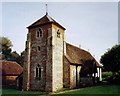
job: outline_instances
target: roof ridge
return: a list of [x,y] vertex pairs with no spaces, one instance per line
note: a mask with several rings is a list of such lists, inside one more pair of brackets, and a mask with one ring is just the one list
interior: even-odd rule
[[91,53],[81,48],[71,44],[66,42],[68,44],[71,46],[75,47],[76,48],[84,51],[90,54]]
[[[68,46],[68,48],[71,48],[69,49],[68,53],[65,54],[68,55],[68,56],[66,56],[71,61],[72,60],[75,63],[77,62],[78,63],[78,60],[80,64],[80,62],[77,57],[79,56],[76,55],[75,54],[78,54],[81,55],[80,57],[81,57],[81,59],[84,59],[87,60],[90,59],[90,60],[95,60],[97,66],[101,67],[101,65],[97,62],[97,60],[94,58],[94,56],[92,56],[92,54],[89,52],[83,49],[76,46],[68,43],[69,43],[65,42],[67,47]],[[75,59],[74,57],[77,56],[76,58],[77,58],[76,61],[72,60],[72,59]],[[71,51],[70,50],[74,50],[72,52],[75,53],[75,54],[71,54]],[[79,51],[81,51],[80,54]],[[84,56],[85,53],[86,55]],[[81,53],[81,52],[83,52]],[[68,53],[70,53],[68,54]],[[71,49],[72,48],[72,49]],[[78,52],[77,52],[78,51]],[[69,56],[70,55],[70,56]],[[68,56],[69,56],[69,57]],[[72,56],[72,57],[71,57]],[[83,57],[84,56],[84,57]],[[70,59],[71,59],[71,60]]]
[[0,60],[0,61],[5,62],[9,62],[18,63],[16,61],[12,61],[4,60]]
[[4,60],[0,60],[1,64],[3,62],[8,62],[8,64],[12,63],[16,63],[15,64],[22,67],[20,64],[15,61],[10,61]]
[[[37,20],[32,24],[27,27],[27,28],[34,27],[38,25],[46,24],[51,23],[52,23],[60,27],[65,30],[65,28],[55,20],[47,14],[45,15],[39,19]],[[47,22],[46,20],[47,18]],[[43,23],[40,23],[41,22]],[[38,23],[38,24],[37,25],[37,23]]]
[[27,28],[30,28],[28,27],[32,26],[41,19],[45,17],[46,15],[38,19],[33,23],[28,26]]
[[64,30],[65,28],[61,25],[63,24],[58,23],[56,20],[51,17],[52,16],[46,15],[49,17],[48,20],[50,18],[51,19],[53,23],[55,23],[61,26],[61,28],[62,26]]
[[47,16],[50,22],[54,22],[52,18],[47,14],[46,16]]

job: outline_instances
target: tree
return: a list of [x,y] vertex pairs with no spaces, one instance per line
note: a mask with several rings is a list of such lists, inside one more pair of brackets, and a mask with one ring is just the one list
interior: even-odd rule
[[19,63],[22,67],[24,62],[24,55],[25,57],[24,53],[25,55],[25,51],[22,51],[20,56],[19,57]]
[[4,37],[0,37],[0,44],[1,44],[0,48],[0,52],[2,56],[2,58],[0,58],[0,59],[5,60],[3,59],[10,61],[15,61],[22,66],[23,66],[24,58],[24,51],[20,53],[22,54],[20,55],[15,51],[12,52],[11,46],[12,47],[13,46],[12,43],[8,38]]
[[24,60],[24,51],[20,53],[22,54],[20,56],[16,51],[12,51],[14,52],[11,52],[11,56],[10,61],[15,61],[22,66],[23,66]]
[[11,56],[10,61],[16,61],[18,64],[19,60],[19,55],[16,51],[12,51],[14,52],[11,52]]
[[0,59],[4,59],[9,60],[10,59],[11,47],[13,46],[11,42],[8,38],[4,37],[0,37],[0,46],[1,44],[0,49],[0,53],[2,54],[2,58]]
[[119,74],[120,77],[120,45],[116,45],[114,46],[110,49],[106,50],[108,51],[103,54],[105,55],[102,55],[100,61],[103,65],[104,69],[109,72],[110,70],[113,74],[114,77],[116,74]]

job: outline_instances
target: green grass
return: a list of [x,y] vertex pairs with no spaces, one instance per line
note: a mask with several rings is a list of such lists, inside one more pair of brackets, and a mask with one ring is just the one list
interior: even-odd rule
[[6,94],[49,94],[46,92],[39,92],[27,91],[18,91],[14,89],[3,89],[2,93],[3,95]]
[[[68,91],[70,92],[61,93],[62,96],[66,94],[71,94],[70,96],[73,94],[84,94],[82,95],[88,94],[92,94],[90,95],[95,94],[93,95],[98,94],[110,94],[108,95],[112,94],[116,94],[114,95],[117,96],[118,93],[119,95],[120,96],[120,85],[100,85],[98,86],[94,86],[82,89],[79,89],[75,91],[69,91],[71,90],[68,88],[64,88],[61,90],[54,93],[57,93],[67,91]],[[22,96],[20,95],[24,96],[22,95],[26,96],[30,95],[28,94],[35,95],[37,96],[43,94],[41,95],[45,94],[44,95],[50,94],[48,92],[41,92],[27,91],[19,91],[17,90],[13,87],[14,88],[10,87],[5,87],[7,88],[3,88],[2,92],[3,96],[8,95],[6,94],[11,94],[11,96],[18,94],[16,95],[19,96],[17,95]],[[57,96],[55,94],[53,95],[51,94],[53,96]],[[69,95],[65,95],[67,96]]]
[[120,94],[120,85],[98,85],[100,86],[95,86],[83,89],[81,89],[74,91],[63,93],[64,94]]
[[8,87],[3,87],[2,91],[2,95],[16,95],[16,94],[21,96],[21,94],[23,94],[27,96],[29,95],[27,94],[36,95],[45,94],[49,94],[49,92],[45,92],[33,91],[22,91],[16,90],[14,86],[6,86]]

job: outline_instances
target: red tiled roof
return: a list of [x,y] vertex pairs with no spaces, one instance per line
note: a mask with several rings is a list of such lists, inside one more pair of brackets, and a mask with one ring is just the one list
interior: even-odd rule
[[47,14],[41,18],[34,23],[27,27],[29,28],[39,25],[50,23],[56,24],[55,25],[60,27],[65,30],[66,29],[62,26],[52,18],[48,15]]
[[94,60],[96,62],[96,66],[101,67],[102,67],[95,59],[89,52],[84,50],[80,48],[67,43],[66,44],[66,56],[71,63],[78,64],[83,64],[83,61],[92,60]]
[[0,69],[2,69],[2,75],[18,75],[22,73],[23,72],[23,68],[17,63],[12,61],[0,60]]

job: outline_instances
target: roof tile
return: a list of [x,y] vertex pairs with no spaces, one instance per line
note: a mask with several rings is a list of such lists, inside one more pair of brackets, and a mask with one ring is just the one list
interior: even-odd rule
[[0,69],[2,69],[2,75],[18,75],[22,73],[23,72],[23,68],[17,63],[12,61],[0,60]]
[[27,27],[29,28],[39,25],[50,23],[56,24],[55,25],[60,27],[64,29],[65,31],[65,28],[61,25],[48,15],[46,15],[44,16],[29,26]]
[[96,66],[102,67],[95,59],[89,52],[84,50],[80,48],[67,43],[66,44],[66,56],[71,63],[78,64],[83,64],[83,61],[92,60],[94,60],[96,62]]

